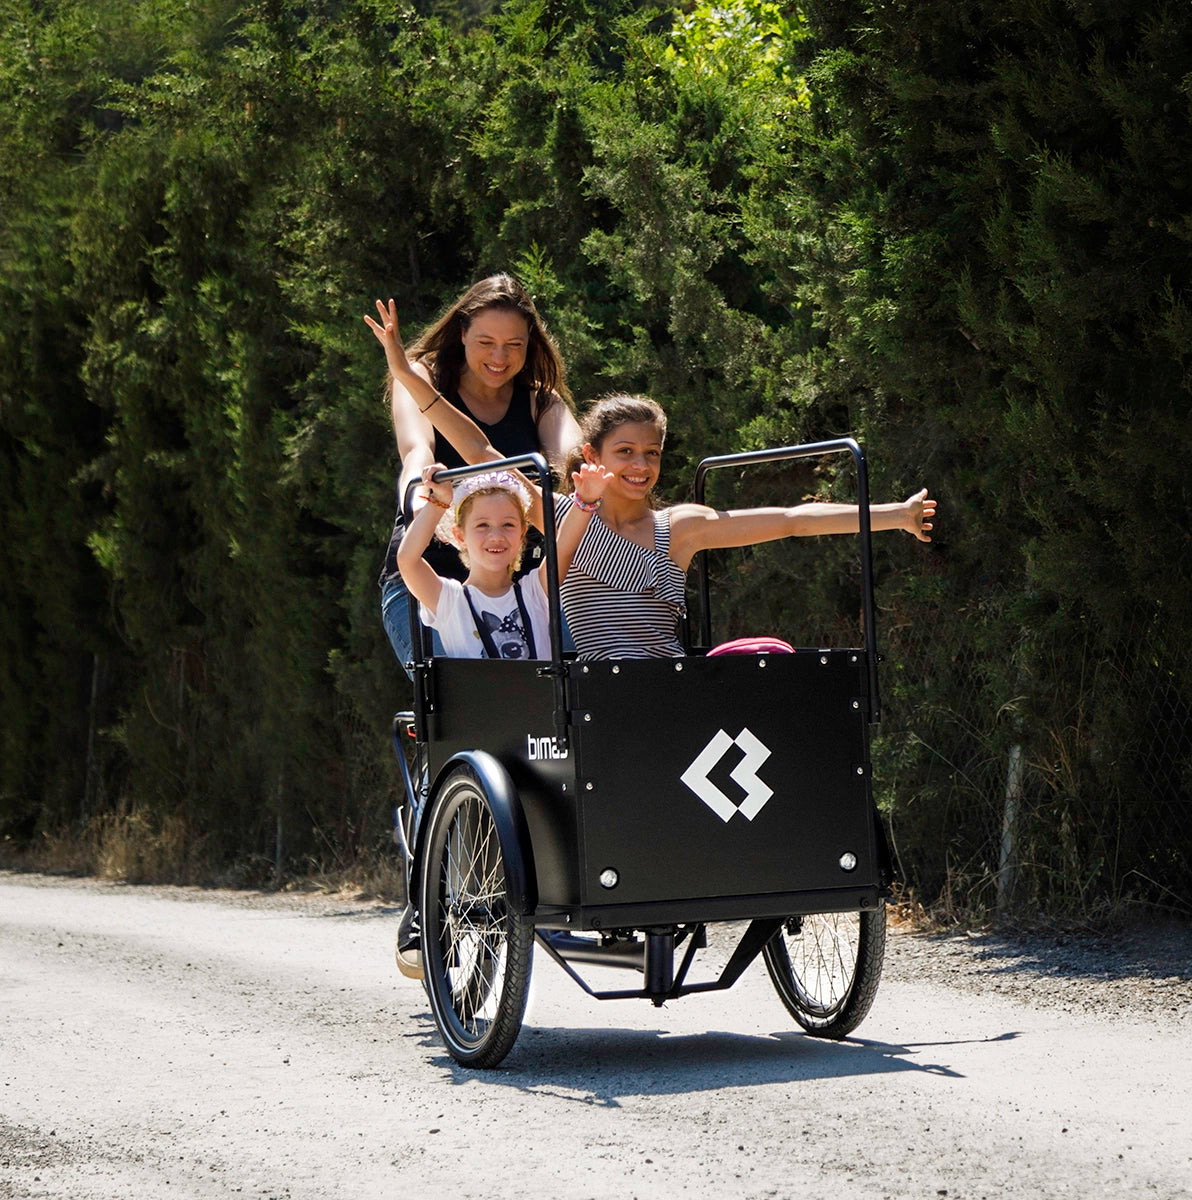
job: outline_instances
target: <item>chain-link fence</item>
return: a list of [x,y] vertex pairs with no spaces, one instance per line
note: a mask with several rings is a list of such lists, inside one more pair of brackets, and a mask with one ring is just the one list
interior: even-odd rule
[[979,910],[1040,911],[1088,916],[1131,900],[1192,912],[1192,708],[1188,669],[1172,652],[1156,622],[1110,634],[1078,616],[1051,631],[1015,627],[1002,597],[959,608],[934,607],[929,619],[882,630],[884,718],[873,749],[881,806],[888,816],[904,879],[926,902]]

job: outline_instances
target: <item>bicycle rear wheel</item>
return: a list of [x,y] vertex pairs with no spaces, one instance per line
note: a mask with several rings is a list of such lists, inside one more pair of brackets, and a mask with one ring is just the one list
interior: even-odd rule
[[841,1039],[857,1027],[867,1014],[876,995],[882,969],[886,937],[886,910],[883,902],[876,910],[813,914],[789,919],[763,948],[764,961],[781,1000],[799,1025],[814,1036]]

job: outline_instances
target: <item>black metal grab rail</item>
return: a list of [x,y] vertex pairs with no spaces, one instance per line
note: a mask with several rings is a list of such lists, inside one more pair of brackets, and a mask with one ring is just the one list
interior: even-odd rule
[[[877,646],[872,564],[872,541],[867,466],[863,450],[854,439],[850,438],[705,458],[697,465],[694,488],[696,502],[703,503],[708,473],[713,470],[840,453],[851,453],[856,470],[862,574],[861,597],[868,681],[868,720],[872,723],[880,722],[880,700],[877,677]],[[536,474],[542,494],[544,549],[547,567],[547,585],[551,648],[550,663],[541,670],[555,677],[558,692],[556,722],[560,747],[567,744],[561,609],[558,574],[555,522],[550,516],[554,511],[554,490],[550,469],[543,455],[538,452],[439,472],[434,479],[444,482],[497,470],[528,470]],[[697,584],[700,603],[700,637],[705,647],[711,644],[711,623],[706,550],[697,555]],[[416,604],[409,607],[413,642],[417,652],[416,661],[425,659]],[[418,484],[411,484],[406,496],[407,512],[411,490]]]
[[[704,458],[697,466],[695,478],[695,500],[703,504],[707,476],[710,471],[735,466],[747,466],[799,458],[815,457],[835,453],[850,453],[856,467],[862,575],[861,588],[864,646],[866,653],[869,690],[867,715],[871,724],[880,721],[880,702],[877,678],[877,646],[872,564],[872,539],[867,466],[863,450],[854,439],[847,438],[814,443]],[[697,555],[697,582],[700,605],[700,637],[705,648],[711,644],[711,621],[706,550]]]

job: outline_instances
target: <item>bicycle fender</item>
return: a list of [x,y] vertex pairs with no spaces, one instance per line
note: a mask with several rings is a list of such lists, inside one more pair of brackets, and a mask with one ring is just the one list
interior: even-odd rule
[[[475,775],[489,803],[497,830],[506,877],[506,895],[512,911],[522,917],[533,915],[537,905],[537,885],[531,840],[518,792],[505,768],[493,754],[481,750],[458,752],[448,760],[437,774],[428,804],[436,800],[442,782],[456,767],[465,766]],[[423,819],[415,852],[415,858],[420,870],[423,857],[423,841],[430,823]]]

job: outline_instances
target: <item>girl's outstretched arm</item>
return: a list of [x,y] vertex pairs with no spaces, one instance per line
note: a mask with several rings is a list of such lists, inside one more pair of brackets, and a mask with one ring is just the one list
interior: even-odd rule
[[[685,504],[676,506],[671,516],[671,557],[685,570],[696,552],[703,549],[748,545],[794,536],[813,536],[857,533],[859,529],[859,506],[832,502],[810,502],[789,508],[766,508],[720,512],[703,505]],[[931,540],[936,504],[925,487],[903,502],[869,506],[871,528],[874,532],[901,529],[926,542]]]

